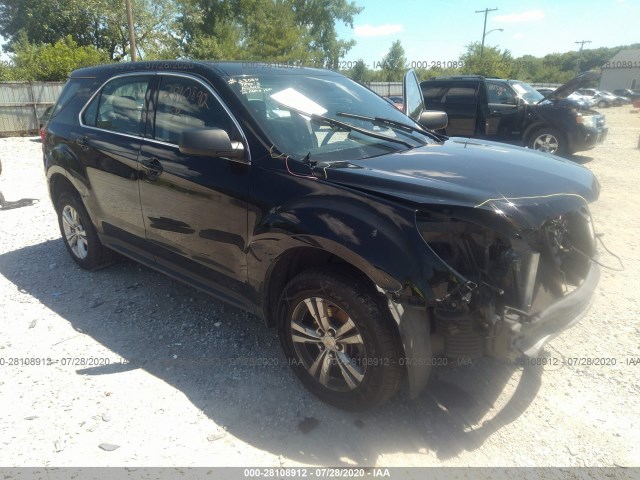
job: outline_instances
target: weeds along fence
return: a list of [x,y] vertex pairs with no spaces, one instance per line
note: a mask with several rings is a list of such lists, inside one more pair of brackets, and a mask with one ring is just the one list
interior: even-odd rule
[[54,104],[64,84],[63,82],[0,82],[0,136],[15,136],[33,134],[39,130],[39,118],[47,107]]

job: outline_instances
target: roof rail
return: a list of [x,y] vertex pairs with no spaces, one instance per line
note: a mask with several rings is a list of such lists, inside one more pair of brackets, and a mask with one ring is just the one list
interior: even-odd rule
[[435,77],[436,80],[449,79],[477,79],[481,80],[485,79],[485,77],[481,75],[458,75],[454,76],[443,76]]

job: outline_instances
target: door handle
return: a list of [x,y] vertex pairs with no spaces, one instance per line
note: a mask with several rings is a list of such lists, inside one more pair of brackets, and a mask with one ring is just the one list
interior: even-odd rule
[[161,175],[163,171],[163,167],[157,158],[146,158],[140,161],[148,176],[153,176],[153,177]]

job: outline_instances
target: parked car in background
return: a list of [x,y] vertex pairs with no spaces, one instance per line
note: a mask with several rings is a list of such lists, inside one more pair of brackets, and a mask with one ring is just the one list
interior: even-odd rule
[[575,92],[574,92],[567,96],[567,100],[573,102],[583,109],[589,109],[595,106],[595,100],[588,97],[583,96]]
[[[320,398],[343,409],[360,410],[386,401],[406,379],[413,397],[425,388],[436,356],[467,360],[487,355],[509,360],[537,353],[548,340],[578,322],[589,306],[599,277],[594,234],[587,205],[599,196],[599,184],[588,168],[530,150],[492,142],[446,137],[428,129],[446,127],[445,112],[425,112],[418,78],[411,70],[404,79],[404,113],[361,85],[336,72],[312,68],[280,69],[255,63],[163,62],[128,63],[124,74],[118,64],[87,68],[72,73],[49,119],[44,145],[44,167],[64,246],[75,263],[89,271],[109,264],[118,252],[257,315],[277,329],[287,361],[302,383]],[[525,101],[531,93],[520,85],[507,85]]]
[[397,108],[402,111],[403,109],[403,96],[391,95],[393,96],[389,96],[383,97]]
[[597,107],[602,108],[607,108],[613,106],[619,106],[623,104],[626,100],[621,97],[619,97],[608,92],[592,89],[579,89],[577,92],[582,95],[588,96],[594,99]]
[[608,91],[604,91],[600,90],[599,92],[600,94],[609,98],[612,100],[614,106],[619,106],[630,103],[629,99],[623,96],[620,96]]
[[553,92],[555,90],[554,88],[544,87],[536,87],[536,90],[543,95],[546,95]]
[[[594,106],[596,102],[595,99],[583,96],[575,92],[573,92],[564,99],[558,99],[556,104],[560,104],[570,106],[576,106],[582,109],[588,109]],[[553,93],[555,89],[549,88],[538,88],[537,91],[546,96],[547,95]]]
[[604,116],[588,108],[582,108],[566,100],[576,89],[599,77],[596,72],[586,72],[546,95],[541,94],[525,82],[475,76],[462,76],[442,77],[420,83],[427,110],[444,110],[448,116],[448,125],[445,130],[447,135],[464,136],[488,139],[525,146],[553,154],[568,154],[592,148],[603,141],[607,134]]
[[612,92],[616,95],[620,96],[625,97],[632,101],[638,99],[640,99],[640,92],[634,92],[633,90],[629,89],[617,89]]
[[625,96],[615,94],[611,92],[607,91],[601,91],[602,93],[611,97],[614,98],[614,105],[618,106],[627,104],[631,103],[631,100]]

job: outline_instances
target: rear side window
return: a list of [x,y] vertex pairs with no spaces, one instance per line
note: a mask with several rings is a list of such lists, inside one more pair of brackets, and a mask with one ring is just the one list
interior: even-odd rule
[[207,127],[216,127],[225,130],[232,139],[237,138],[232,120],[214,96],[200,83],[192,79],[184,77],[163,76],[159,87],[155,120],[155,139],[178,145],[182,130]]
[[453,83],[435,84],[426,84],[422,86],[425,104],[474,104],[476,101],[476,96],[478,84],[475,82],[451,82]]
[[53,109],[50,115],[51,119],[60,113],[75,97],[90,95],[90,86],[93,81],[91,78],[71,78],[65,85],[57,100]]
[[100,93],[94,97],[83,113],[82,120],[85,125],[100,128],[114,132],[140,136],[143,132],[143,114],[145,106],[145,98],[149,85],[150,76],[128,76],[115,79],[104,86]]

